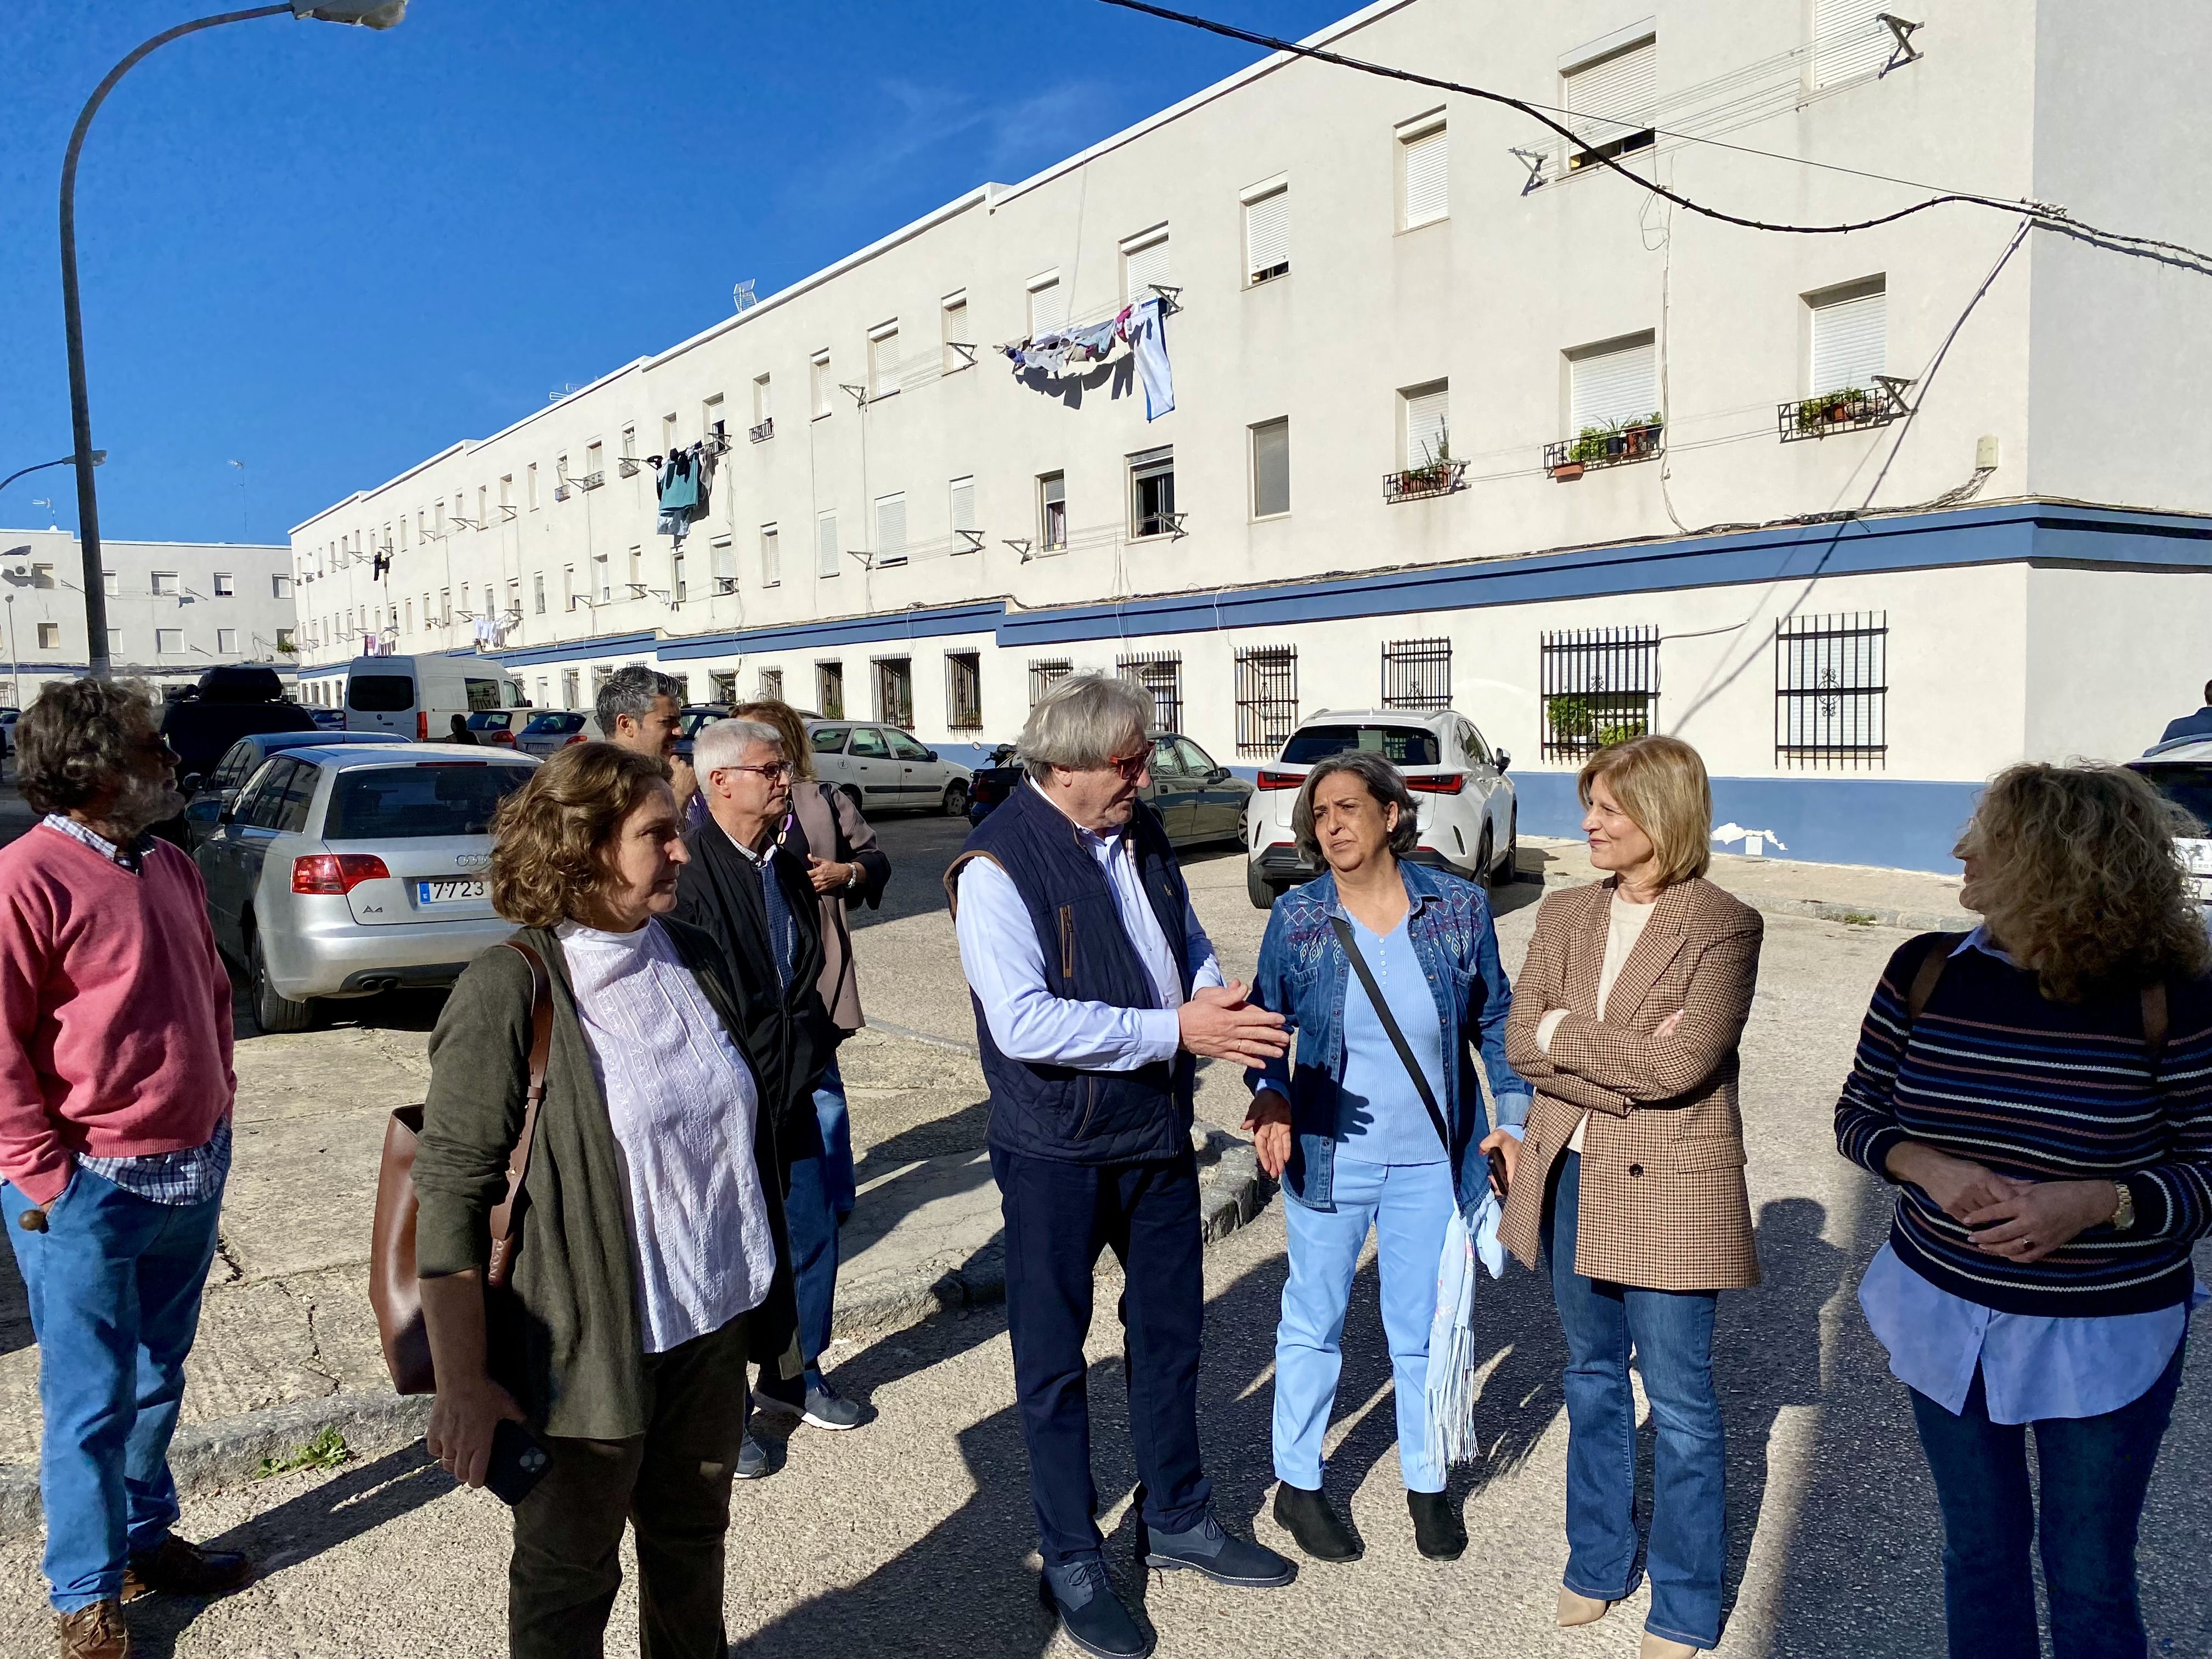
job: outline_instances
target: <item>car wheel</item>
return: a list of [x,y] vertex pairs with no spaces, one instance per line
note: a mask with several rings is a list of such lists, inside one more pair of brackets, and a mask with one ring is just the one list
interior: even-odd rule
[[256,1023],[264,1033],[284,1034],[305,1031],[312,1020],[313,1005],[309,1000],[295,1000],[283,996],[270,982],[263,951],[257,933],[250,943],[250,969]]
[[1278,894],[1276,888],[1261,877],[1256,867],[1248,863],[1248,896],[1255,907],[1264,911],[1271,910]]
[[955,779],[947,785],[943,799],[943,811],[945,817],[962,817],[966,814],[969,799],[969,787],[964,781]]
[[1517,801],[1509,817],[1509,836],[1504,855],[1492,878],[1494,884],[1509,885],[1517,879]]
[[1492,866],[1492,839],[1491,832],[1486,824],[1479,843],[1474,866],[1475,881],[1486,886],[1490,881]]

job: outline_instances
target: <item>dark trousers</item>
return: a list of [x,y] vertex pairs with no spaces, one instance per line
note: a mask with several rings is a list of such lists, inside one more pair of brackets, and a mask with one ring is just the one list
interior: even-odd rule
[[1209,1508],[1210,1488],[1202,1469],[1195,1418],[1203,1292],[1197,1170],[1190,1152],[1164,1161],[1097,1165],[1079,1164],[1012,1153],[994,1146],[989,1152],[1004,1216],[1008,1320],[1041,1551],[1048,1561],[1062,1561],[1103,1547],[1091,1462],[1085,1342],[1093,1312],[1093,1273],[1101,1248],[1111,1248],[1125,1273],[1119,1312],[1125,1333],[1125,1374],[1135,1460],[1143,1489],[1142,1518],[1153,1529],[1178,1533],[1198,1524]]
[[713,1333],[645,1359],[650,1424],[643,1437],[617,1440],[551,1437],[552,1460],[547,1474],[516,1510],[510,1576],[510,1652],[514,1659],[599,1659],[621,1575],[619,1550],[625,1519],[635,1528],[640,1579],[640,1648],[643,1659],[724,1659],[725,1554],[731,1487],[745,1414],[744,1321],[742,1317]]
[[2155,1383],[2136,1401],[2100,1416],[2034,1421],[2041,1516],[2039,1528],[2027,1466],[2027,1425],[1996,1425],[1988,1417],[1984,1379],[1978,1370],[1960,1416],[1917,1391],[1910,1391],[1918,1433],[1935,1480],[1944,1524],[1945,1606],[1950,1659],[2035,1659],[2040,1654],[2030,1550],[2039,1540],[2056,1659],[2144,1659],[2148,1640],[2138,1603],[2135,1559],[2139,1520],[2183,1370],[2184,1344]]
[[840,1264],[839,1216],[832,1201],[827,1158],[817,1153],[791,1162],[784,1208],[791,1254],[801,1347],[810,1359],[803,1378],[782,1379],[774,1357],[760,1366],[759,1392],[795,1404],[803,1403],[805,1390],[821,1385],[818,1357],[825,1352],[831,1340],[836,1281]]

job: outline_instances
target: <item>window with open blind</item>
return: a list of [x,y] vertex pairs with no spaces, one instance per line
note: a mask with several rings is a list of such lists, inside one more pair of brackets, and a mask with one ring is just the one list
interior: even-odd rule
[[1064,325],[1068,313],[1066,292],[1057,274],[1054,273],[1034,279],[1028,284],[1030,335],[1033,337]]
[[1570,113],[1567,124],[1577,137],[1569,156],[1570,169],[1589,164],[1601,155],[1610,156],[1650,147],[1654,138],[1651,126],[1656,88],[1656,37],[1648,37],[1566,72],[1562,77],[1562,102]]
[[1124,247],[1125,301],[1133,303],[1152,296],[1156,288],[1171,285],[1169,237],[1164,233],[1139,244]]
[[874,398],[887,396],[899,391],[901,361],[898,329],[895,324],[884,326],[872,331],[869,337],[869,360],[870,396]]
[[963,292],[945,298],[942,305],[942,315],[944,352],[944,372],[950,374],[974,365],[973,351],[962,349],[971,345],[966,295]]
[[1402,227],[1410,228],[1445,218],[1449,210],[1449,137],[1447,127],[1440,124],[1401,139]]
[[1610,343],[1570,357],[1570,432],[1577,434],[1588,429],[1647,422],[1657,410],[1655,343],[1649,334],[1632,340]]
[[817,525],[817,575],[824,577],[836,577],[839,573],[839,551],[836,514],[831,511],[818,514]]
[[1401,398],[1403,413],[1404,465],[1408,469],[1429,465],[1449,456],[1449,392],[1446,381],[1401,392]]
[[1279,187],[1244,203],[1248,281],[1257,284],[1289,272],[1288,229],[1289,201],[1287,186]]
[[1886,294],[1880,285],[1869,291],[1861,287],[1831,297],[1814,296],[1810,301],[1810,393],[1815,395],[1850,388],[1873,390],[1875,376],[1886,371]]
[[1896,45],[1895,37],[1880,16],[1893,8],[1895,0],[1814,0],[1813,82],[1815,88],[1829,88],[1877,72],[1887,62]]
[[[957,533],[975,532],[978,527],[975,514],[975,479],[972,475],[952,479],[949,485],[950,527]],[[955,546],[954,552],[970,550],[966,545]]]

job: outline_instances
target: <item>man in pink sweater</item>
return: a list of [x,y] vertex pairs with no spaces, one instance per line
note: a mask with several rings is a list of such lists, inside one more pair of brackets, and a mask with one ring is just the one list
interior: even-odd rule
[[179,1510],[167,1462],[230,1159],[233,1095],[231,989],[207,920],[202,881],[187,855],[144,830],[181,810],[170,752],[145,698],[125,686],[86,679],[50,688],[18,722],[19,787],[45,820],[0,854],[0,1211],[26,1286],[40,1356],[41,1489],[47,1535],[44,1562],[64,1659],[124,1659],[131,1649],[120,1603],[144,1593],[220,1594],[245,1582],[248,1564],[240,1554],[202,1550],[171,1533]]

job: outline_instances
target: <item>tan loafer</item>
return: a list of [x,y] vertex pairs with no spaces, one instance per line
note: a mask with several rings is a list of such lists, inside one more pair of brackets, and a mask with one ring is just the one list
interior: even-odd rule
[[1691,1659],[1705,1650],[1654,1634],[1647,1630],[1642,1636],[1639,1659]]
[[1559,1593],[1557,1623],[1560,1627],[1571,1627],[1595,1623],[1603,1617],[1613,1604],[1608,1601],[1586,1597],[1563,1585]]

